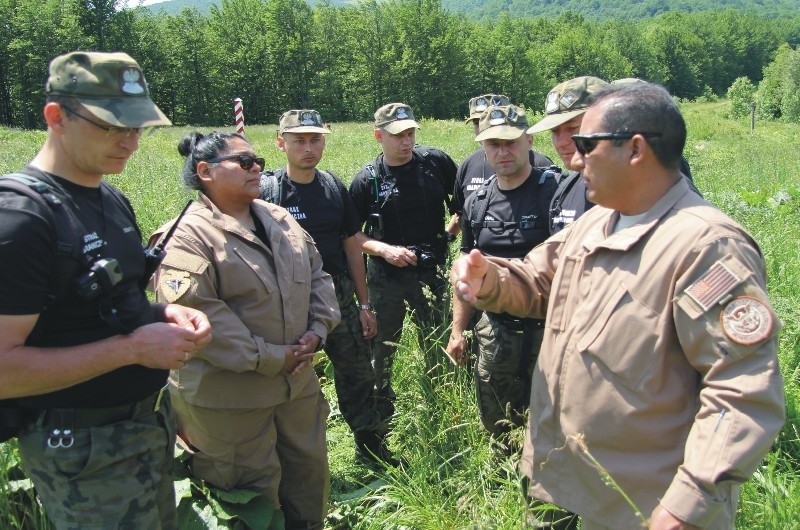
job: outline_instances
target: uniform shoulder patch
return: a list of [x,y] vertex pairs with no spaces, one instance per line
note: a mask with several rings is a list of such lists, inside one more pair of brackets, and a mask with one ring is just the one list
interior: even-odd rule
[[770,310],[763,301],[749,296],[740,296],[727,303],[720,313],[720,323],[726,336],[735,342],[744,345],[751,345],[761,342],[770,336],[774,328],[774,319]]
[[745,280],[740,277],[720,260],[716,262],[695,282],[685,289],[685,293],[702,308],[704,312],[707,311],[716,304],[721,302],[726,295],[736,286]]
[[174,303],[186,293],[194,282],[189,273],[185,271],[177,269],[166,269],[160,274],[159,281],[158,290],[164,297],[168,303]]

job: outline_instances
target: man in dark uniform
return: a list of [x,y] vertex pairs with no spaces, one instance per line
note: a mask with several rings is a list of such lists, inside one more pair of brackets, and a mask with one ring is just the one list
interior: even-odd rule
[[[533,138],[526,132],[528,125],[524,110],[512,105],[490,108],[482,115],[476,140],[481,142],[487,159],[495,174],[482,184],[466,201],[462,223],[462,254],[476,248],[486,255],[519,259],[549,236],[548,213],[550,201],[557,185],[553,173],[532,167],[529,156]],[[522,425],[530,394],[531,375],[543,336],[543,320],[515,318],[507,313],[483,313],[475,328],[478,357],[475,369],[479,411],[483,425],[500,444],[504,451],[512,450],[505,436],[513,427]],[[453,321],[447,353],[456,363],[465,364],[465,340],[463,334],[469,321],[472,310],[470,305],[454,296],[453,303]]]
[[368,295],[364,262],[360,246],[355,236],[361,225],[347,189],[334,174],[317,169],[325,149],[326,137],[331,131],[323,125],[320,114],[313,109],[288,110],[280,117],[277,147],[287,156],[286,168],[262,176],[262,199],[283,206],[313,238],[323,259],[323,270],[332,276],[342,317],[341,323],[328,334],[324,348],[333,365],[335,385],[340,411],[355,437],[357,454],[365,460],[390,459],[390,454],[382,440],[385,429],[377,412],[374,391],[374,377],[368,343],[377,333],[377,322]]
[[[574,170],[572,161],[576,151],[572,136],[578,134],[587,106],[587,101],[590,96],[608,83],[596,77],[582,76],[556,85],[547,95],[545,105],[545,117],[527,130],[529,134],[550,130],[553,145],[568,172],[562,175],[559,180],[559,186],[554,195],[550,210],[550,234],[555,234],[574,221],[595,204],[586,197],[586,187],[580,172]],[[681,165],[681,172],[689,182],[690,189],[701,195],[692,182],[691,171],[687,161],[682,156]],[[613,84],[635,83],[644,81],[634,78],[616,80]]]
[[[370,256],[367,272],[370,297],[381,323],[373,358],[381,419],[388,422],[394,411],[395,395],[391,386],[391,369],[396,346],[401,336],[407,303],[419,328],[429,331],[443,322],[442,308],[446,286],[440,267],[446,263],[448,238],[444,228],[445,205],[449,204],[457,168],[451,157],[439,149],[415,146],[416,131],[419,127],[409,106],[402,103],[389,103],[375,111],[374,137],[381,145],[382,153],[358,172],[349,188],[361,224],[367,223],[367,235],[357,233],[362,251]],[[436,356],[426,348],[426,363],[436,362]],[[425,290],[430,290],[431,300],[426,297]]]
[[[467,157],[459,166],[456,176],[456,182],[453,194],[453,206],[455,213],[451,218],[447,228],[447,232],[458,233],[461,227],[461,216],[466,199],[487,179],[494,173],[488,161],[484,150],[479,147],[477,151]],[[475,135],[477,136],[480,117],[489,109],[511,104],[506,95],[486,94],[469,100],[469,116],[464,123],[472,123]],[[531,149],[529,154],[531,165],[538,168],[548,168],[553,162],[543,154]]]
[[554,234],[572,222],[594,205],[586,197],[586,189],[579,172],[573,170],[572,159],[576,151],[571,135],[578,134],[584,114],[587,108],[587,101],[590,95],[609,83],[591,76],[583,76],[558,84],[548,93],[545,104],[545,117],[528,129],[528,135],[549,130],[554,147],[568,172],[559,178],[559,186],[554,196],[550,211],[550,233]]
[[175,435],[168,394],[162,392],[170,369],[178,369],[211,339],[208,321],[203,313],[177,305],[150,304],[144,292],[146,262],[138,227],[126,197],[103,181],[104,174],[120,173],[138,145],[142,128],[171,124],[150,98],[140,65],[124,53],[72,52],[51,61],[44,115],[48,128],[45,144],[33,160],[13,179],[42,195],[32,195],[20,189],[0,191],[0,261],[3,269],[0,298],[0,398],[15,398],[31,419],[18,435],[21,456],[49,519],[57,528],[177,528],[172,472]]

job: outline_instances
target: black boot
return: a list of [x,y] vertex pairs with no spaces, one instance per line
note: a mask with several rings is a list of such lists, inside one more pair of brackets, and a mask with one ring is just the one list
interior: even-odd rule
[[356,448],[356,459],[370,466],[377,465],[381,466],[388,465],[392,467],[398,467],[401,462],[392,453],[386,444],[386,435],[375,430],[361,430],[355,432],[354,436]]

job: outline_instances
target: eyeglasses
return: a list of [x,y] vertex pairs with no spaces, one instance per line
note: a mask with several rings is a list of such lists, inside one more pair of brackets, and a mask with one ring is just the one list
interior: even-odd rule
[[583,156],[587,155],[593,151],[601,140],[628,140],[639,134],[646,138],[653,138],[662,136],[662,133],[652,132],[616,132],[614,133],[599,133],[583,135],[579,134],[573,135],[571,137],[575,145],[578,152]]
[[136,128],[126,127],[108,126],[100,124],[65,106],[61,108],[70,114],[79,118],[106,132],[106,137],[113,136],[111,135],[128,138],[135,132],[140,136],[147,136],[149,132],[153,128]]
[[227,160],[237,160],[241,169],[248,171],[256,164],[263,170],[266,159],[247,154],[235,154],[233,155],[229,155],[213,158],[206,161],[209,163],[216,163]]

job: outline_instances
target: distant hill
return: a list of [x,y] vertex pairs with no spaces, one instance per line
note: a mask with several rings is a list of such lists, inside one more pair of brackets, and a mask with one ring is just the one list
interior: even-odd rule
[[800,12],[800,0],[442,0],[443,6],[453,12],[463,12],[474,18],[494,17],[503,11],[513,16],[556,16],[566,11],[578,13],[590,19],[634,19],[647,18],[671,11],[691,12],[726,9],[747,10],[769,18],[777,18],[784,15],[795,16]]
[[[765,17],[776,18],[786,15],[795,16],[800,12],[800,0],[442,0],[443,7],[454,13],[464,13],[474,19],[493,18],[504,12],[514,16],[556,16],[567,11],[578,13],[589,19],[636,19],[652,17],[670,11],[691,12],[723,9],[748,10]],[[218,4],[220,0],[170,0],[147,6],[153,13],[177,14],[183,7],[196,7],[200,12],[207,13],[211,5]],[[356,2],[352,0],[330,0],[333,5],[345,5]],[[312,7],[317,0],[310,0]]]
[[[154,13],[163,12],[167,14],[177,14],[185,7],[195,7],[202,13],[207,13],[212,5],[216,4],[220,4],[219,0],[167,0],[167,1],[156,3],[145,7]],[[347,0],[331,0],[331,4],[336,5],[344,5],[348,3]],[[316,0],[307,0],[312,7],[316,2]]]

